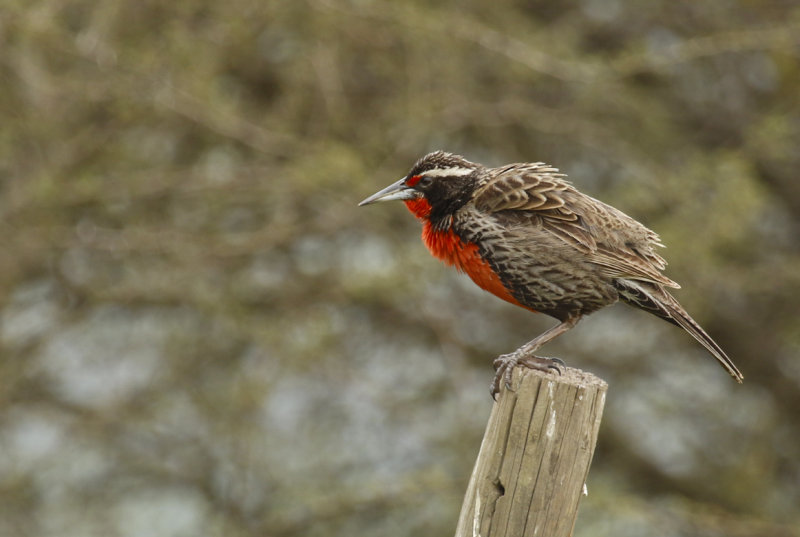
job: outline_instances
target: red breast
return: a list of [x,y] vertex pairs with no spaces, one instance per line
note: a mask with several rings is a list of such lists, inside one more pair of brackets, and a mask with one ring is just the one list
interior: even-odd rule
[[433,256],[441,260],[449,266],[453,266],[458,270],[464,272],[481,288],[508,302],[532,311],[534,310],[522,304],[514,298],[488,263],[480,255],[477,244],[465,242],[450,228],[444,231],[436,230],[428,219],[431,209],[430,204],[423,198],[405,201],[406,206],[417,217],[424,221],[422,237],[424,243]]

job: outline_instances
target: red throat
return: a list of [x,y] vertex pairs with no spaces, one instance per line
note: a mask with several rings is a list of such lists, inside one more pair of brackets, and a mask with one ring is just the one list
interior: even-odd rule
[[415,199],[403,201],[406,205],[410,212],[420,219],[427,219],[430,215],[431,210],[431,206],[429,202],[424,198],[420,197]]
[[431,205],[423,198],[405,201],[406,206],[417,217],[424,221],[422,236],[423,241],[432,255],[458,270],[466,273],[479,287],[512,304],[534,311],[522,304],[514,298],[488,263],[480,255],[478,245],[465,242],[450,228],[445,231],[436,230],[428,219],[431,211]]

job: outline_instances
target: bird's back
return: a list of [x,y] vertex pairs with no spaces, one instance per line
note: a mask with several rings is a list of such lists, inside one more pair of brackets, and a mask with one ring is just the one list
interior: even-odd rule
[[485,169],[473,199],[454,216],[454,228],[465,240],[479,245],[481,254],[501,278],[513,296],[524,305],[559,318],[576,312],[590,313],[619,299],[615,279],[627,278],[676,287],[675,283],[660,273],[667,263],[654,250],[660,244],[657,234],[618,210],[578,191],[556,169],[541,163],[509,165],[498,169]]

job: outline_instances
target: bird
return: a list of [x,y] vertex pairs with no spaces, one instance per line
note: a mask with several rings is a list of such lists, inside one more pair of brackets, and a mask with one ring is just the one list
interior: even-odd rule
[[420,158],[403,178],[363,200],[359,206],[400,199],[422,223],[422,241],[433,256],[469,276],[481,288],[514,305],[555,318],[560,322],[511,353],[501,355],[492,362],[496,371],[490,392],[495,401],[503,383],[511,390],[511,374],[516,365],[561,374],[564,361],[536,355],[540,348],[573,328],[585,316],[619,301],[646,311],[687,331],[741,384],[743,375],[724,351],[666,289],[681,287],[662,273],[668,263],[655,249],[664,246],[656,233],[623,212],[577,190],[558,169],[542,162],[508,164],[493,169],[450,152],[434,151]]

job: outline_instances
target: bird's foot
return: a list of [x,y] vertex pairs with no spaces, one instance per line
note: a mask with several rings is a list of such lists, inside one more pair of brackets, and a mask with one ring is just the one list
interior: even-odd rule
[[512,375],[514,367],[520,365],[531,369],[543,371],[554,371],[561,375],[562,369],[566,367],[565,362],[559,358],[551,357],[541,357],[527,354],[513,353],[501,355],[492,362],[496,372],[494,379],[491,385],[490,393],[496,402],[497,395],[500,391],[501,384],[504,383],[507,389],[512,390],[511,383]]

